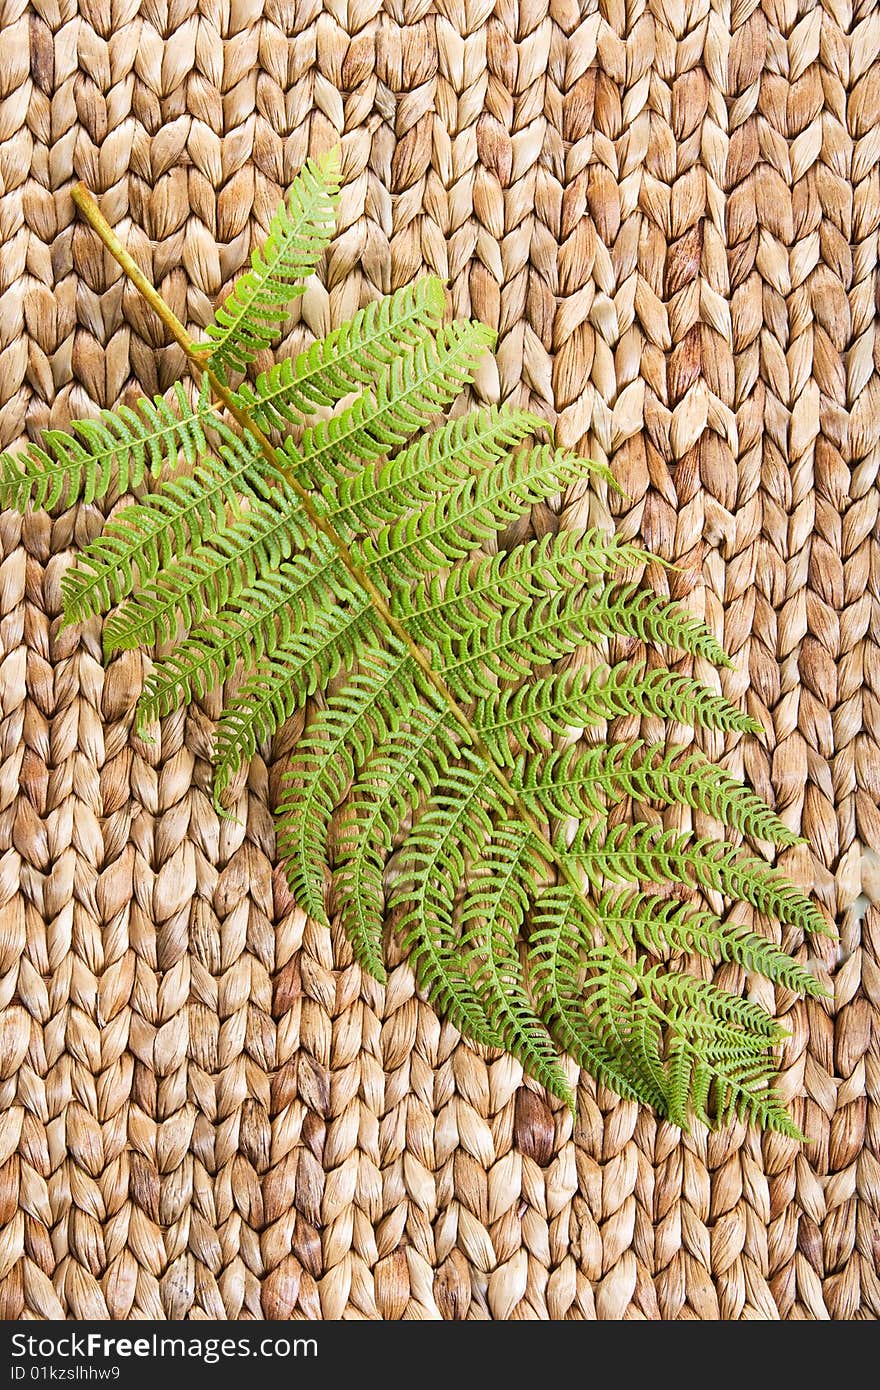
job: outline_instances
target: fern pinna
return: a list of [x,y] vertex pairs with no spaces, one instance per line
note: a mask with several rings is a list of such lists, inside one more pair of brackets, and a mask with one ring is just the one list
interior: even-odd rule
[[[608,470],[553,444],[544,421],[523,409],[490,407],[441,418],[472,378],[493,334],[479,322],[444,322],[444,287],[428,277],[373,304],[297,357],[234,385],[275,333],[333,233],[339,174],[332,155],[304,167],[268,236],[198,346],[134,267],[83,190],[79,205],[184,347],[201,387],[192,405],[184,390],[44,434],[41,445],[2,459],[0,501],[19,508],[66,505],[140,487],[140,500],[119,509],[62,580],[67,622],[106,611],[105,648],[160,647],[137,709],[140,728],[242,672],[217,726],[215,792],[219,805],[234,772],[309,697],[317,697],[278,806],[278,839],[297,901],[319,921],[338,912],[360,965],[382,980],[384,922],[395,924],[426,993],[469,1038],[513,1052],[532,1076],[573,1104],[563,1053],[624,1096],[645,1101],[680,1125],[740,1116],[796,1134],[771,1086],[780,1031],[765,1010],[686,969],[695,958],[736,964],[794,992],[823,993],[814,976],[753,924],[721,910],[729,898],[804,932],[826,931],[823,915],[758,853],[661,826],[662,808],[687,807],[757,841],[790,847],[798,836],[753,793],[694,749],[608,741],[607,722],[631,713],[741,734],[760,731],[737,707],[691,678],[658,665],[604,661],[608,639],[623,637],[724,665],[727,658],[705,626],[677,606],[624,580],[652,557],[603,530],[560,534],[497,551],[497,534],[532,504],[588,480],[614,487]],[[620,822],[622,803],[644,808],[641,820]],[[583,667],[566,660],[583,648],[595,656]]]

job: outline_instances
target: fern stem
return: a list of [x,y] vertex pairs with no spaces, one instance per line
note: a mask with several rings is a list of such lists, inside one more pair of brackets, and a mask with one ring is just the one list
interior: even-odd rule
[[75,204],[117,262],[162,322],[190,360],[204,370],[204,354],[212,350],[212,345],[198,346],[141,269],[102,214],[94,197],[83,181],[74,184],[71,195]]
[[81,180],[72,189],[72,199],[96,234],[184,352],[199,379],[206,376],[213,393],[237,424],[255,440],[270,467],[284,478],[299,500],[312,526],[331,543],[348,573],[368,596],[377,613],[407,651],[426,680],[449,709],[470,744],[479,755],[504,793],[504,798],[541,847],[542,853],[580,897],[584,888],[574,868],[556,848],[499,763],[448,684],[434,668],[428,656],[392,610],[384,594],[356,559],[343,537],[315,505],[310,494],[290,470],[265,433],[235,399],[231,391],[210,367],[205,357],[211,346],[199,346],[145,275],[102,214],[94,197]]

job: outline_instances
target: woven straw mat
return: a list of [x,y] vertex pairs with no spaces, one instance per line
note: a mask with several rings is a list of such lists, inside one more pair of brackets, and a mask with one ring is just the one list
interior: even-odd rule
[[[476,397],[529,404],[558,421],[560,438],[612,466],[628,499],[587,491],[534,511],[516,535],[607,520],[678,566],[657,581],[705,617],[735,660],[720,684],[768,726],[767,738],[705,742],[809,837],[784,864],[837,917],[841,940],[809,948],[834,981],[833,1001],[810,1004],[751,985],[788,1025],[780,1085],[807,1145],[737,1126],[687,1135],[582,1076],[577,1122],[503,1055],[473,1049],[421,999],[398,956],[384,990],[360,974],[342,937],[303,919],[274,858],[272,800],[303,721],[293,720],[238,781],[238,823],[211,809],[209,756],[218,698],[166,718],[154,743],[131,734],[146,659],[130,652],[103,666],[98,622],[59,632],[59,578],[102,521],[97,508],[1,519],[0,930],[3,1015],[0,1055],[0,1311],[5,1318],[875,1319],[880,1313],[880,978],[878,490],[877,251],[880,216],[880,3],[824,0],[331,0],[0,0],[0,417],[3,445],[176,381],[183,361],[73,209],[69,187],[81,176],[178,314],[197,333],[245,260],[303,159],[341,140],[346,178],[338,235],[316,283],[294,311],[279,351],[288,355],[369,300],[430,268],[450,283],[450,308],[498,328],[498,355],[479,372]],[[727,966],[717,978],[738,989],[743,977]]]

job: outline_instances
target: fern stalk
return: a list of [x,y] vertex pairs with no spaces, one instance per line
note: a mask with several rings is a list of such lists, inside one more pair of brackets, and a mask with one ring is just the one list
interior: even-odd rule
[[108,250],[183,351],[200,384],[205,377],[216,400],[220,402],[237,424],[254,439],[271,470],[282,476],[300,502],[312,526],[330,542],[349,575],[369,597],[372,606],[403,647],[459,725],[469,744],[479,755],[501,789],[503,797],[540,846],[542,853],[579,897],[584,888],[570,860],[558,851],[443,677],[435,669],[425,650],[415,642],[365,568],[356,561],[348,544],[329,519],[314,505],[311,495],[287,465],[284,457],[207,362],[214,344],[198,345],[134,260],[104,216],[86,185],[80,181],[72,189],[73,201]]

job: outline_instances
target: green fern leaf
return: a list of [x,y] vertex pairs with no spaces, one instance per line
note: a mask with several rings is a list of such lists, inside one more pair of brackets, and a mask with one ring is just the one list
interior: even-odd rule
[[245,508],[231,509],[220,526],[191,551],[170,560],[162,569],[141,586],[114,618],[107,639],[120,648],[165,640],[176,632],[181,622],[186,627],[200,619],[206,620],[238,600],[246,602],[244,595],[276,572],[287,573],[285,563],[310,544],[312,549],[324,555],[328,548],[320,537],[310,543],[293,493],[281,482],[267,495],[250,497]]
[[583,991],[583,1008],[591,1024],[612,1054],[623,1062],[628,1078],[641,1097],[646,1098],[662,1116],[668,1113],[668,1087],[661,1053],[663,1045],[662,1021],[650,1007],[649,1001],[634,988],[632,971],[627,962],[609,947],[597,946],[587,954]]
[[621,664],[612,668],[602,665],[591,672],[570,669],[515,688],[505,687],[476,702],[474,721],[499,763],[513,767],[518,757],[510,742],[533,749],[551,749],[553,737],[569,737],[573,731],[634,714],[651,715],[726,731],[760,732],[760,726],[726,700],[691,678],[659,668],[646,672],[643,666],[631,667]]
[[[775,1065],[773,1048],[780,1034],[772,1018],[756,1005],[690,976],[662,972],[644,960],[626,960],[615,944],[602,940],[607,926],[601,914],[568,888],[549,889],[538,899],[530,942],[529,969],[534,991],[550,1009],[552,1033],[576,1044],[586,1026],[588,1047],[597,1034],[621,1074],[612,1082],[619,1091],[622,1084],[685,1129],[693,1115],[712,1124],[739,1112],[759,1116],[764,1124],[790,1133],[794,1126],[768,1085]],[[710,1107],[710,1090],[714,1092],[714,1106]]]
[[[247,510],[222,524],[194,553],[169,560],[160,573],[141,575],[143,588],[112,624],[110,638],[116,647],[162,640],[198,615],[204,618],[218,613],[247,589],[279,568],[297,550],[311,544],[305,533],[298,499],[282,477],[274,477],[272,492],[250,499]],[[392,443],[404,441],[413,418],[426,424],[436,399],[451,399],[470,375],[488,340],[480,325],[455,325],[438,347],[422,353],[418,377],[406,370],[383,388],[376,401],[366,398],[334,418],[332,429],[320,427],[307,431],[300,446],[289,445],[288,456],[298,471],[325,475],[357,449],[363,458],[380,458]]]
[[772,942],[734,922],[725,922],[688,902],[637,892],[610,892],[602,895],[596,905],[596,916],[602,924],[603,935],[622,952],[640,947],[660,957],[667,953],[699,955],[716,963],[733,961],[794,992],[822,998],[826,993],[825,988],[810,972]]
[[396,357],[376,383],[374,391],[362,394],[348,409],[305,430],[301,441],[285,440],[284,448],[296,475],[304,485],[324,490],[330,505],[335,505],[336,489],[341,479],[359,476],[366,461],[382,458],[431,422],[434,416],[454,399],[471,379],[479,360],[496,335],[478,322],[456,321],[441,330],[435,339],[419,343],[413,352]]
[[[689,653],[717,660],[718,644],[702,623],[658,596],[596,586],[576,592],[556,589],[552,577],[541,597],[532,592],[501,595],[494,619],[475,632],[469,618],[462,614],[459,638],[444,643],[444,675],[454,690],[463,697],[492,697],[498,681],[518,681],[531,674],[533,667],[559,660],[586,644],[597,643],[610,635],[637,636],[645,642],[661,643]],[[534,585],[540,584],[542,576],[535,574]]]
[[[529,979],[534,996],[556,1042],[588,1071],[625,1098],[642,1101],[663,1112],[665,1108],[665,1094],[652,1075],[643,1075],[624,1048],[602,1036],[586,1015],[584,990],[586,953],[592,946],[576,894],[569,888],[547,889],[538,897],[533,914],[528,953]],[[628,1002],[629,992],[626,988],[624,1003]]]
[[[499,552],[504,528],[570,485],[617,486],[608,469],[534,438],[553,434],[536,415],[502,406],[441,417],[473,376],[493,334],[480,323],[442,325],[444,288],[433,278],[368,305],[321,341],[237,388],[231,397],[232,429],[210,397],[231,406],[225,381],[267,347],[330,237],[338,179],[332,159],[308,164],[206,336],[211,370],[193,408],[178,387],[171,402],[143,402],[47,435],[41,446],[0,460],[0,499],[23,508],[99,498],[157,476],[159,488],[115,515],[62,582],[68,621],[117,605],[105,624],[105,649],[167,643],[138,704],[139,728],[225,681],[237,681],[217,726],[214,792],[219,807],[235,770],[311,695],[318,701],[282,786],[278,842],[297,901],[326,923],[326,891],[362,967],[383,978],[383,927],[390,912],[427,996],[473,1039],[510,1050],[533,1076],[573,1104],[559,1048],[623,1096],[644,1101],[682,1126],[741,1116],[789,1134],[797,1133],[772,1087],[780,1031],[765,1010],[688,972],[690,956],[737,964],[779,986],[816,997],[823,992],[813,974],[761,933],[719,913],[727,897],[807,932],[826,930],[821,911],[766,861],[728,844],[643,824],[609,826],[622,806],[687,808],[760,840],[788,847],[799,839],[756,795],[692,748],[625,742],[602,726],[634,716],[746,735],[759,730],[753,720],[693,677],[657,666],[665,650],[715,664],[731,664],[711,632],[688,611],[632,582],[654,557],[602,531],[552,536]],[[646,656],[586,671],[554,669],[554,663],[618,637],[647,646]],[[558,748],[589,728],[591,745]],[[276,451],[259,431],[279,432]]]
[[634,585],[626,585],[602,596],[603,600],[593,618],[595,632],[608,636],[632,636],[652,645],[665,645],[673,649],[703,657],[714,664],[732,668],[732,661],[702,621],[687,613],[684,609],[656,594],[639,591]]
[[514,619],[518,613],[555,591],[562,592],[582,586],[586,578],[604,575],[651,559],[646,552],[596,528],[583,534],[565,533],[526,543],[509,552],[503,551],[455,566],[448,574],[441,572],[391,592],[395,611],[410,629],[437,649],[445,665],[455,662],[461,652],[460,644],[471,638],[476,646],[478,636],[501,615]]
[[581,867],[593,884],[600,886],[605,878],[622,882],[684,883],[751,903],[757,910],[808,932],[828,935],[829,927],[818,908],[787,881],[783,875],[760,859],[742,853],[735,848],[712,840],[691,840],[689,836],[654,825],[617,825],[607,832],[601,827],[579,827],[571,845],[564,851],[571,862]]
[[649,669],[638,663],[628,667],[620,665],[609,670],[605,679],[601,673],[596,673],[596,709],[603,711],[602,718],[609,719],[631,715],[654,716],[688,725],[705,727],[719,730],[761,734],[764,730],[760,723],[741,711],[729,701],[690,677],[661,668]]
[[[700,1107],[695,1113],[713,1125],[728,1122],[735,1117],[757,1121],[764,1128],[774,1129],[790,1137],[803,1139],[771,1086],[776,1064],[774,1048],[783,1035],[772,1019],[757,1006],[692,977],[660,974],[654,969],[643,972],[651,977],[652,994],[671,1031],[671,1044],[690,1053],[694,1067],[709,1074],[691,1090],[697,1090]],[[683,1096],[675,1097],[676,1122],[688,1127]]]
[[349,393],[373,385],[399,355],[440,330],[445,298],[442,283],[434,277],[428,277],[366,306],[351,319],[293,359],[284,360],[258,376],[255,386],[244,382],[235,394],[235,400],[264,431],[302,424],[302,417],[342,400]]
[[689,975],[659,972],[656,966],[651,966],[652,993],[665,1005],[665,1015],[673,1026],[682,1026],[686,1022],[689,1036],[697,1037],[703,1034],[709,1039],[731,1039],[729,1025],[733,1023],[739,1031],[734,1034],[740,1048],[761,1051],[763,1038],[770,1044],[780,1041],[784,1034],[771,1016],[758,1004],[720,989],[712,984]]
[[[348,784],[396,722],[401,703],[415,700],[413,683],[414,663],[399,643],[391,642],[388,650],[374,647],[359,651],[357,672],[337,694],[330,698],[297,750],[296,775],[287,781],[287,795],[278,808],[288,826],[280,847],[290,867],[290,886],[312,917],[326,921],[323,903],[323,873],[330,819]],[[359,960],[369,972],[381,978],[384,972],[372,932],[358,930],[351,939]]]
[[[231,602],[221,617],[209,616],[189,633],[184,643],[154,665],[138,705],[139,717],[145,724],[166,714],[180,704],[204,695],[211,686],[219,685],[235,671],[239,661],[249,664],[266,659],[295,639],[309,621],[314,607],[327,594],[336,571],[335,559],[327,559],[327,546],[316,545],[313,557],[300,556],[281,564],[276,575],[258,578]],[[179,596],[178,603],[192,611],[190,598]],[[334,589],[333,598],[341,597],[341,592]]]
[[340,180],[338,154],[333,151],[317,160],[309,160],[295,179],[286,202],[281,204],[272,219],[266,244],[253,250],[250,270],[240,277],[228,298],[216,311],[216,321],[206,328],[211,348],[210,367],[223,379],[229,371],[243,371],[258,352],[270,345],[279,326],[287,316],[291,299],[303,292],[305,279],[314,270],[333,233],[335,208]]
[[462,483],[471,473],[498,461],[525,437],[547,426],[540,418],[525,411],[495,406],[455,418],[436,430],[422,434],[412,445],[394,455],[376,472],[371,468],[340,480],[326,516],[350,539],[359,533],[397,520],[405,513],[434,502],[441,493],[447,493]]
[[[527,1071],[574,1110],[574,1098],[550,1038],[527,993],[522,962],[518,950],[518,937],[536,884],[546,871],[535,851],[532,833],[525,827],[509,820],[496,828],[488,844],[482,846],[461,915],[459,948],[464,966],[497,1032],[504,1038],[507,1049],[520,1060]],[[454,883],[437,883],[433,892],[438,911],[444,890],[454,890]]]
[[368,600],[358,596],[350,608],[338,607],[315,615],[308,632],[298,632],[292,640],[280,647],[259,672],[250,678],[228,704],[218,725],[215,750],[215,801],[219,799],[240,764],[253,756],[259,743],[269,738],[309,695],[329,681],[341,667],[355,661],[366,639],[375,636],[373,611]]
[[594,471],[593,464],[565,451],[540,446],[509,458],[460,484],[451,494],[444,496],[422,511],[413,513],[355,544],[352,549],[359,563],[378,566],[393,584],[407,584],[466,554],[476,545],[489,539],[533,502],[572,483]]
[[[460,750],[450,726],[449,712],[423,703],[406,708],[406,727],[399,729],[376,748],[373,755],[361,770],[352,790],[350,812],[340,831],[335,880],[342,924],[354,945],[359,961],[380,978],[378,970],[384,907],[383,873],[386,855],[391,850],[394,831],[423,794],[427,796],[447,773]],[[318,833],[325,838],[322,824]]]
[[68,431],[48,430],[42,434],[42,447],[31,445],[20,455],[0,454],[0,507],[26,511],[29,506],[35,510],[71,505],[78,499],[88,504],[105,496],[114,483],[121,494],[140,486],[148,473],[156,477],[163,467],[175,468],[180,454],[191,469],[209,450],[198,414],[190,407],[182,384],[176,383],[171,404],[159,395],[152,402],[142,398],[134,407],[123,405],[113,411],[103,410],[97,419],[73,422]]
[[422,987],[463,1033],[488,1046],[505,1047],[505,1036],[498,1031],[464,965],[449,910],[448,883],[456,871],[463,873],[465,862],[491,834],[492,824],[481,802],[492,780],[488,769],[464,767],[451,770],[445,789],[437,793],[408,840],[407,862],[412,882],[398,882],[392,891],[388,908],[400,912],[397,927]]
[[658,750],[640,742],[604,744],[584,751],[576,747],[532,759],[518,759],[510,780],[528,803],[555,817],[575,816],[589,819],[594,812],[606,815],[609,801],[613,806],[626,798],[669,805],[685,805],[705,813],[746,834],[786,847],[801,841],[763,801],[741,783],[699,753],[680,748]]
[[225,524],[228,508],[238,508],[240,494],[250,488],[260,488],[258,454],[254,442],[240,439],[220,421],[216,425],[223,438],[215,457],[197,464],[192,476],[183,475],[163,482],[159,490],[116,514],[98,538],[86,547],[62,580],[65,622],[75,622],[120,602],[138,584],[150,581],[189,545],[197,545]]

